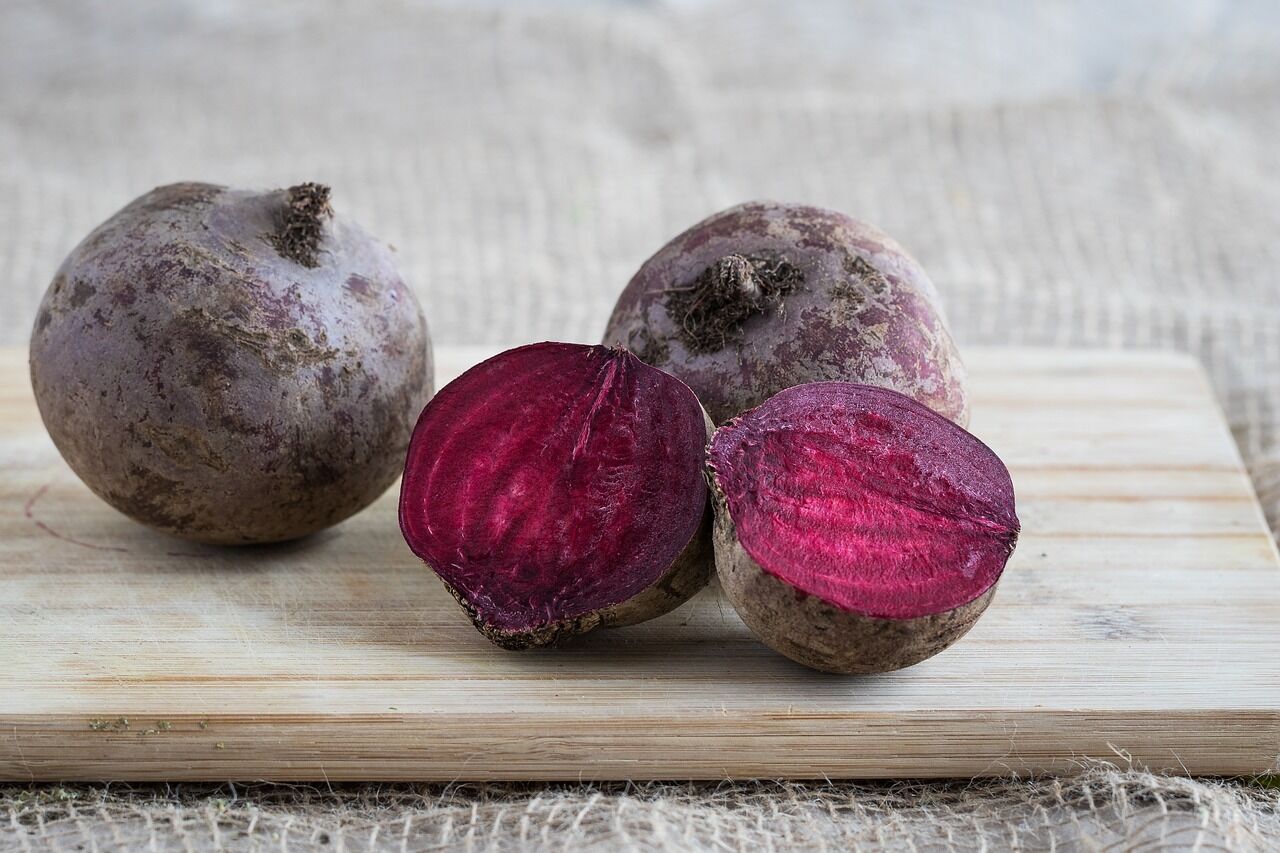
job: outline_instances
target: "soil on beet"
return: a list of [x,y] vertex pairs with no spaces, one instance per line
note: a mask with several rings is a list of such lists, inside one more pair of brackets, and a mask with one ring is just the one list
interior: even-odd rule
[[139,522],[185,538],[219,544],[261,543],[297,538],[340,521],[372,502],[398,476],[414,418],[432,394],[430,341],[422,311],[395,269],[387,248],[332,211],[327,188],[316,183],[263,193],[186,182],[159,188],[135,200],[92,232],[69,254],[42,301],[31,339],[31,377],[41,415],[59,451],[84,482],[105,501]]
[[936,289],[920,265],[891,238],[867,224],[837,212],[804,205],[752,201],[710,216],[670,241],[641,266],[616,303],[602,342],[631,348],[641,359],[682,379],[693,389],[715,422],[722,423],[787,388],[808,382],[841,380],[887,387],[908,395],[963,426],[968,416],[965,370],[945,324]]

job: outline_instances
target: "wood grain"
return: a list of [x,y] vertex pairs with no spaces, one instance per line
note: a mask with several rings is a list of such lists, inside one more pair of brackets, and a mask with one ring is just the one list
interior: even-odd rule
[[[974,429],[1012,468],[1025,532],[991,608],[969,636],[940,656],[903,672],[862,679],[820,675],[793,665],[754,641],[714,588],[668,616],[640,626],[595,634],[566,649],[508,654],[483,641],[432,575],[404,547],[396,526],[394,488],[372,508],[334,530],[291,545],[230,551],[190,545],[136,526],[93,497],[64,466],[44,432],[31,399],[23,351],[3,350],[0,364],[0,779],[555,779],[947,776],[1072,769],[1086,756],[1135,761],[1157,769],[1230,774],[1280,770],[1280,562],[1227,427],[1197,364],[1166,352],[973,351]],[[476,348],[440,351],[442,381],[489,353]]]

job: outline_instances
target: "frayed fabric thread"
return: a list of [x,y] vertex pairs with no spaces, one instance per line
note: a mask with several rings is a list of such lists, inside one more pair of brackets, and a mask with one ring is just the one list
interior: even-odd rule
[[1085,764],[1075,776],[950,782],[716,783],[500,784],[329,786],[293,785],[144,785],[66,786],[0,789],[0,850],[148,849],[433,851],[458,848],[491,851],[624,849],[639,851],[698,851],[837,850],[887,847],[925,851],[1001,849],[1057,849],[1080,850],[1193,848],[1259,852],[1280,846],[1280,789],[1262,780],[1216,780],[1169,777],[1097,762]]

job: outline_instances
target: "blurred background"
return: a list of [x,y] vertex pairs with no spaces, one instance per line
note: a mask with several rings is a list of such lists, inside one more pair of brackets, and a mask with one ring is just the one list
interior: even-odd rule
[[[271,188],[314,179],[333,185],[336,203],[399,248],[403,274],[421,296],[439,341],[495,343],[598,338],[617,292],[644,259],[675,233],[717,209],[757,196],[817,203],[869,220],[899,238],[924,264],[943,292],[960,341],[1194,345],[1219,331],[1233,347],[1247,340],[1259,298],[1276,290],[1280,239],[1280,6],[1273,2],[833,2],[771,3],[702,0],[430,4],[408,0],[353,2],[222,0],[93,3],[5,0],[0,44],[0,339],[24,344],[40,297],[62,257],[90,228],[144,190],[179,179]],[[1186,300],[1214,304],[1193,322],[1179,322]]]
[[[25,346],[38,302],[62,258],[97,223],[150,187],[183,179],[272,188],[314,179],[334,187],[334,203],[397,248],[403,274],[421,298],[438,343],[510,344],[545,339],[597,341],[616,295],[642,261],[672,235],[718,209],[759,196],[836,207],[896,235],[933,276],[960,344],[1178,348],[1206,364],[1274,526],[1280,519],[1280,4],[1271,0],[1083,0],[1076,2],[873,0],[674,0],[430,3],[413,0],[115,0],[0,0],[0,344]],[[444,827],[500,847],[513,839],[498,829],[530,815],[545,841],[587,829],[678,850],[692,836],[734,846],[775,824],[815,844],[897,838],[991,838],[996,849],[1018,839],[1018,826],[1058,817],[1090,847],[1123,838],[1102,827],[1169,802],[1198,804],[1187,825],[1232,848],[1260,824],[1250,796],[1210,784],[1130,773],[1086,777],[1068,790],[1056,782],[903,787],[759,785],[525,791],[492,786],[426,791],[267,792],[235,820],[243,838],[270,844],[291,826],[319,845],[345,825],[374,833],[402,810],[431,808]],[[100,792],[95,812],[115,830],[59,824],[70,839],[120,838],[123,825],[154,846],[174,847],[184,819],[218,833],[230,826],[199,793],[130,795]]]

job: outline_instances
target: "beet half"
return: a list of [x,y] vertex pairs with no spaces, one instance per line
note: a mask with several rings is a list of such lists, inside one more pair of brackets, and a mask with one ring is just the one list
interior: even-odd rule
[[806,384],[782,392],[716,431],[710,452],[716,520],[714,543],[717,568],[725,592],[747,625],[772,648],[809,667],[839,673],[875,673],[907,667],[939,652],[964,635],[988,605],[1019,533],[1013,489],[1007,469],[989,448],[965,430],[909,398],[890,390],[844,382]]
[[272,192],[248,192],[198,182],[155,188],[112,216],[75,248],[57,272],[39,310],[30,346],[31,379],[41,414],[53,441],[73,470],[100,497],[138,522],[190,539],[226,545],[294,539],[340,521],[375,500],[398,476],[414,418],[431,395],[431,344],[421,309],[397,272],[387,247],[329,208],[329,189],[312,183]]
[[935,288],[921,267],[894,240],[873,227],[841,213],[803,205],[759,201],[743,204],[713,215],[673,239],[643,264],[618,300],[604,335],[604,344],[629,346],[642,360],[678,376],[692,388],[717,424],[758,404],[787,387],[816,381],[841,380],[894,388],[963,425],[968,417],[964,369],[944,321]]
[[506,649],[546,646],[595,628],[635,624],[671,610],[706,584],[711,568],[709,494],[703,470],[711,424],[689,387],[620,349],[560,343],[541,343],[509,350],[476,366],[445,387],[424,410],[413,433],[401,488],[400,524],[408,545],[441,579],[485,637]]

